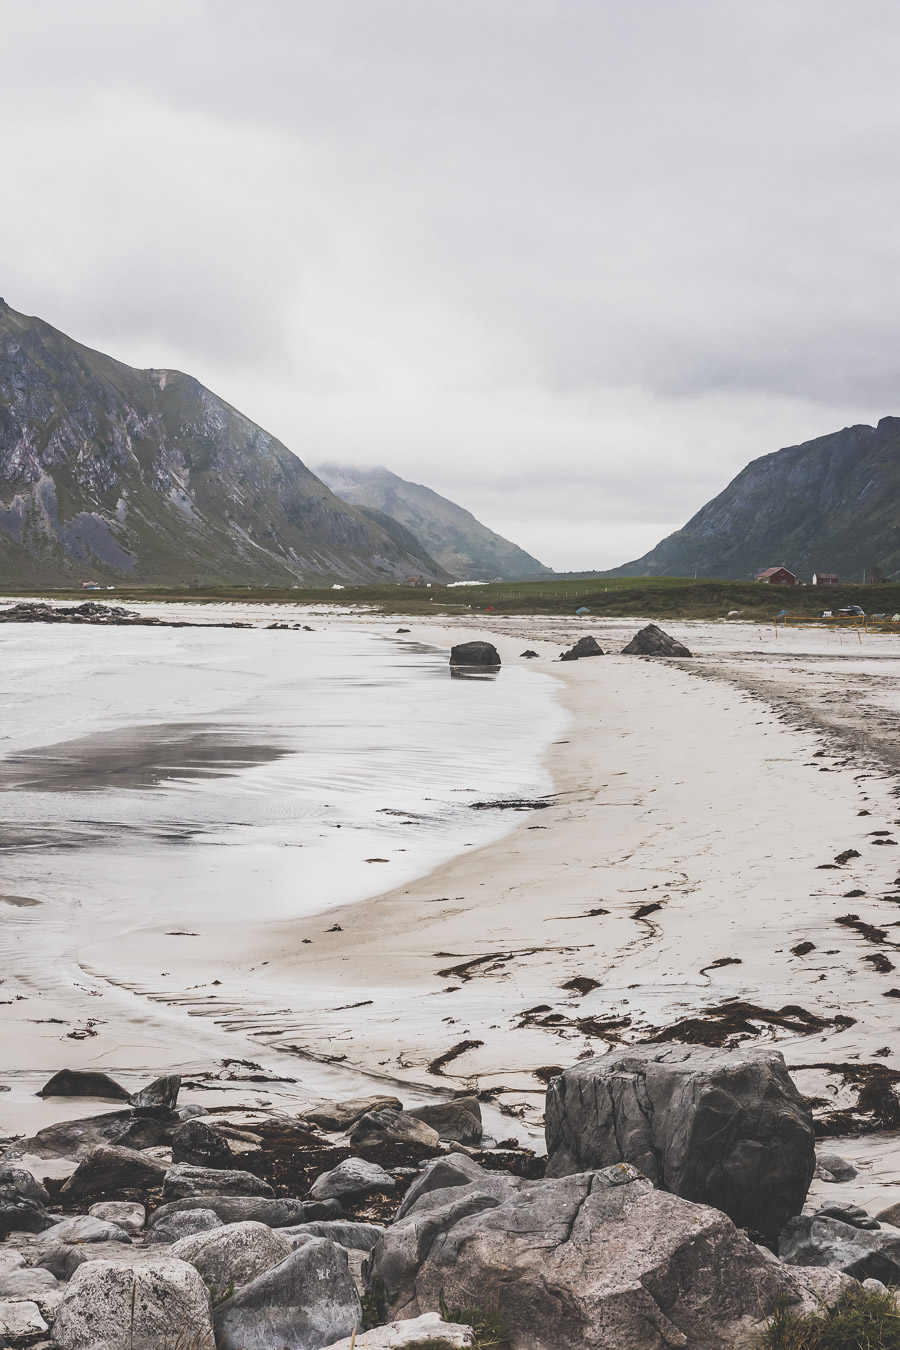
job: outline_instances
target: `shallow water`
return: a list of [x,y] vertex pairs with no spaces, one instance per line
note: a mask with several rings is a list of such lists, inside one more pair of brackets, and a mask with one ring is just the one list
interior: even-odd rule
[[90,939],[153,928],[185,933],[204,923],[253,927],[319,912],[390,888],[508,830],[518,818],[516,812],[470,809],[475,800],[543,795],[553,788],[541,764],[542,751],[563,725],[549,676],[507,667],[494,679],[451,679],[445,653],[394,638],[342,628],[315,632],[201,629],[54,628],[29,625],[0,629],[0,958],[22,987],[61,995],[80,986],[91,963]]

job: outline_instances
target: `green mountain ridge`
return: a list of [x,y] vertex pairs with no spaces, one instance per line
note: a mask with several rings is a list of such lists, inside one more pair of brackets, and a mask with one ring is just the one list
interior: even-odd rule
[[19,314],[0,299],[0,578],[6,584],[71,584],[79,579],[184,584],[194,581],[259,584],[395,581],[414,573],[439,581],[448,577],[424,552],[335,495],[284,445],[189,375],[173,370],[137,370],[82,345],[40,319]]
[[874,427],[862,423],[764,456],[750,463],[684,526],[641,558],[601,574],[609,577],[652,576],[752,579],[765,567],[784,565],[802,580],[810,581],[814,572],[837,573],[842,580],[862,580],[864,570],[879,567],[886,578],[900,570],[900,418],[886,416]]
[[419,540],[429,555],[448,572],[464,580],[511,580],[551,575],[551,570],[520,548],[483,525],[473,514],[425,486],[408,481],[382,467],[367,469],[329,463],[317,465],[316,472],[343,500],[367,511],[376,511],[395,520]]

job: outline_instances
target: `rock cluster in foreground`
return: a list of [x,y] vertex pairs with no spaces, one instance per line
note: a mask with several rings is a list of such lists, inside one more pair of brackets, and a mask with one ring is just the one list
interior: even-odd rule
[[[678,1346],[715,1350],[752,1345],[777,1304],[798,1310],[834,1306],[864,1278],[900,1283],[900,1231],[838,1202],[813,1214],[800,1213],[816,1161],[809,1113],[776,1052],[727,1052],[649,1045],[580,1063],[550,1083],[547,1111],[548,1167],[527,1150],[484,1147],[479,1099],[462,1096],[405,1110],[393,1096],[317,1104],[297,1118],[258,1110],[220,1112],[177,1106],[178,1078],[164,1077],[107,1114],[58,1124],[11,1146],[0,1167],[0,1334],[10,1346],[56,1346],[61,1350],[351,1350],[474,1350],[471,1321],[487,1313],[505,1329],[512,1350],[656,1350]],[[65,1183],[41,1182],[22,1162],[37,1157],[71,1158],[76,1164]],[[839,1157],[821,1155],[830,1176],[846,1167]],[[110,1079],[104,1087],[112,1101],[122,1100]]]

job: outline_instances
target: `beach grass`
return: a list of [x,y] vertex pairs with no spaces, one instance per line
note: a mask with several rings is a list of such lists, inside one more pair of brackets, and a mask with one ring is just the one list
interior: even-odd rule
[[759,1350],[900,1350],[900,1315],[892,1293],[859,1289],[846,1296],[835,1309],[802,1314],[792,1312],[782,1304],[777,1308],[759,1344]]

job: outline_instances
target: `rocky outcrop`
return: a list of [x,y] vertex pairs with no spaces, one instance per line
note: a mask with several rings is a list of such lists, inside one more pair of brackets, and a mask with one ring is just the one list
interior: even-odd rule
[[501,660],[495,645],[485,641],[471,641],[455,645],[451,649],[450,666],[476,666],[495,667],[500,666]]
[[316,1179],[310,1190],[310,1199],[321,1201],[360,1197],[377,1192],[394,1191],[396,1183],[391,1175],[377,1164],[360,1158],[350,1157]]
[[730,1052],[698,1047],[645,1046],[613,1052],[603,1058],[581,1062],[551,1082],[547,1094],[545,1129],[548,1153],[547,1176],[558,1177],[623,1161],[638,1167],[655,1185],[685,1198],[719,1208],[742,1227],[748,1227],[771,1240],[777,1237],[790,1217],[800,1212],[815,1168],[813,1124],[806,1103],[790,1079],[781,1054],[770,1050]]
[[384,1109],[379,1111],[367,1113],[354,1125],[349,1135],[349,1143],[356,1148],[369,1148],[390,1143],[413,1144],[435,1149],[439,1142],[438,1132],[420,1118],[404,1111]]
[[423,1121],[434,1129],[442,1142],[457,1142],[472,1146],[478,1145],[482,1138],[482,1121],[480,1104],[477,1097],[471,1096],[450,1101],[434,1103],[410,1108],[405,1114]]
[[238,1169],[210,1168],[177,1163],[167,1170],[163,1182],[163,1200],[170,1201],[191,1197],[228,1196],[241,1196],[274,1198],[274,1191],[270,1184],[249,1172]]
[[659,657],[675,657],[684,658],[693,656],[691,651],[651,622],[640,630],[635,636],[622,650],[622,654],[629,654]]
[[312,1238],[280,1263],[245,1285],[215,1310],[216,1339],[220,1350],[317,1350],[350,1335],[360,1325],[362,1314],[358,1293],[349,1271],[346,1253],[333,1243],[321,1238]]
[[367,1113],[384,1109],[402,1110],[402,1105],[397,1097],[376,1095],[337,1102],[325,1102],[317,1103],[303,1111],[302,1120],[323,1130],[337,1132],[347,1130],[358,1120]]
[[571,661],[604,655],[603,651],[593,636],[587,635],[580,639],[568,650],[560,654],[560,661]]
[[391,1316],[410,1317],[445,1306],[471,1306],[473,1289],[482,1293],[512,1330],[514,1344],[522,1350],[564,1345],[567,1350],[661,1350],[666,1345],[722,1350],[750,1341],[780,1299],[802,1308],[835,1301],[848,1282],[832,1271],[821,1277],[785,1267],[757,1247],[722,1213],[656,1189],[632,1167],[621,1165],[544,1182],[525,1182],[504,1197],[483,1195],[476,1211],[468,1207],[468,1186],[453,1192],[432,1191],[386,1232],[370,1256],[368,1278],[383,1288]]
[[210,1296],[197,1269],[187,1263],[166,1257],[132,1267],[104,1261],[91,1261],[79,1267],[66,1289],[54,1327],[54,1338],[61,1350],[123,1350],[161,1350],[165,1346],[177,1346],[189,1331],[191,1350],[215,1350],[212,1328]]

